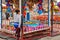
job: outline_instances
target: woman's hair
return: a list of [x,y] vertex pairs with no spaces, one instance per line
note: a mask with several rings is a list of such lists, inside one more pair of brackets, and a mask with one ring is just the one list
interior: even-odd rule
[[20,11],[21,10],[15,10],[15,11],[17,15]]
[[11,5],[9,6],[13,8],[13,5]]

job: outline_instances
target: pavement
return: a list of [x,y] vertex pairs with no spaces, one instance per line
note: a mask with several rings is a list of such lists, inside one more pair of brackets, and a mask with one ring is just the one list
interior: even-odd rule
[[[33,39],[36,40],[60,40],[60,35],[59,35],[52,37],[48,36],[43,38],[37,39]],[[0,40],[17,40],[13,38],[11,38],[7,36],[0,35]]]
[[0,38],[0,40],[6,40],[1,38]]
[[45,37],[37,40],[60,40],[60,35],[52,37]]
[[16,40],[16,39],[5,36],[0,35],[0,40]]
[[14,38],[12,38],[8,36],[2,35],[0,33],[0,40],[17,40]]

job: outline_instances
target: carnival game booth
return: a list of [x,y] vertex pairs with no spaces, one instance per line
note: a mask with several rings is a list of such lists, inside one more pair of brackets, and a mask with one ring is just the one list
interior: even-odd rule
[[[14,10],[19,8],[18,5],[20,4],[16,5],[17,3],[16,2],[18,1],[14,0],[10,1],[12,0],[2,0],[2,31],[7,33],[15,35],[15,31],[16,31],[13,23],[14,21],[14,15],[13,17],[14,13]],[[5,14],[10,11],[11,14],[10,17],[7,15]],[[9,17],[7,21],[6,17]],[[10,7],[11,5],[11,9]]]
[[[22,1],[22,11],[21,8],[20,8],[20,10],[23,16],[23,25],[22,25],[22,28],[21,28],[22,30],[21,31],[22,31],[22,34],[24,38],[30,37],[29,38],[31,37],[31,38],[36,37],[37,38],[37,36],[43,35],[43,36],[45,36],[50,34],[50,28],[51,26],[50,25],[52,24],[50,22],[51,22],[50,14],[51,14],[50,11],[49,11],[50,9],[48,8],[49,7],[48,4],[49,3],[48,0],[22,0],[18,2],[21,2]],[[2,19],[2,29],[4,29],[4,31],[11,34],[15,34],[15,27],[14,27],[14,23],[12,19],[7,21],[6,18],[3,18],[4,16],[2,18],[4,19]],[[59,24],[57,24],[57,22],[60,22],[60,16],[57,15],[55,15],[55,12],[53,16],[54,24],[57,24],[57,27],[59,30],[60,26],[58,27]],[[7,6],[10,6],[10,4],[8,4],[11,1],[7,2],[7,4],[2,4],[3,5],[2,8],[3,8],[3,13],[5,13]],[[54,8],[54,10],[57,13],[57,11],[60,11],[58,10],[59,8],[55,6]],[[13,0],[14,3],[13,4],[15,3],[15,6],[17,5],[15,2],[17,2],[16,0],[15,1]],[[21,7],[21,5],[18,8]],[[54,25],[55,28],[56,26]],[[15,9],[16,7],[14,7]],[[8,5],[6,6],[6,5]],[[57,8],[55,9],[55,8]],[[56,20],[56,19],[58,19]],[[41,36],[41,37],[43,37]]]
[[[50,27],[49,26],[51,23],[49,23],[52,20],[49,17],[51,16],[49,14],[51,13],[48,10],[50,9],[48,8],[48,0],[45,0],[45,1],[44,0],[23,0],[23,1],[21,0],[22,1],[22,10],[21,10],[21,8],[20,9],[21,11],[22,11],[22,14],[23,14],[23,34],[26,39],[26,37],[31,37],[36,35],[40,35],[45,33],[45,34],[49,34],[50,32],[49,31],[50,31]],[[7,21],[3,18],[3,21],[2,21],[3,22],[3,25],[2,25],[5,32],[14,34],[15,33],[14,23],[13,23],[13,20],[9,20],[9,21]],[[57,21],[60,21],[60,17],[56,15],[55,14],[53,15],[54,24],[56,24]],[[5,13],[7,6],[9,6],[10,4],[2,4],[3,6],[2,8],[3,8],[3,13]],[[57,12],[58,11],[58,7],[55,6],[54,8],[57,8],[53,10]],[[15,2],[16,2],[16,0],[14,2],[16,7],[16,3]],[[6,24],[8,25],[6,26]],[[59,28],[58,26],[57,28]],[[9,3],[9,2],[6,2]],[[21,7],[21,4],[20,7]],[[8,5],[6,6],[6,5]],[[56,20],[56,19],[58,19]],[[15,8],[15,7],[14,7]],[[4,17],[4,16],[3,16]],[[58,25],[58,24],[57,24]],[[54,26],[55,27],[55,26]],[[45,32],[46,32],[46,33]]]
[[[25,1],[23,0],[22,4],[24,5],[22,6],[23,7],[22,9],[23,9],[22,14],[23,14],[23,34],[22,35],[23,35],[23,38],[27,38],[27,37],[33,39],[33,37],[39,38],[37,36],[39,35],[40,36],[43,37],[43,36],[40,35],[43,35],[45,36],[50,34],[50,27],[48,26],[48,5],[47,6],[45,5],[47,9],[43,8],[44,6],[43,5],[46,4],[47,1],[47,4],[48,4],[48,0],[44,1],[43,0],[29,0],[28,1],[26,0]],[[43,11],[43,9],[45,10]],[[33,4],[32,4],[33,3]],[[46,11],[47,10],[47,11]],[[45,12],[44,12],[45,11]],[[49,25],[50,25],[50,24]]]
[[54,0],[53,3],[54,3],[53,10],[53,15],[54,13],[53,18],[53,33],[56,35],[60,34],[60,30],[59,32],[60,26],[60,1],[57,0],[56,3]]
[[16,33],[14,31],[14,27],[10,25],[10,21],[8,20],[6,20],[6,15],[5,14],[7,7],[8,6],[2,6],[2,27],[1,31],[11,34],[12,34]]

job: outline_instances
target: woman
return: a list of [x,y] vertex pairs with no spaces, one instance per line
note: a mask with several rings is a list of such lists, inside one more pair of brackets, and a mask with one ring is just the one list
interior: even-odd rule
[[[20,12],[17,8],[17,10],[15,10],[14,16],[14,20],[16,31],[17,40],[19,40],[20,34],[20,27],[21,21],[20,23],[21,19]],[[17,26],[16,27],[16,25],[17,25]]]

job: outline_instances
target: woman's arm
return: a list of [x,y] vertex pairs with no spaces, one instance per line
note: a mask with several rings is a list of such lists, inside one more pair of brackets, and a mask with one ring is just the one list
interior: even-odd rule
[[21,24],[21,15],[23,14],[20,14],[19,17],[19,28]]

